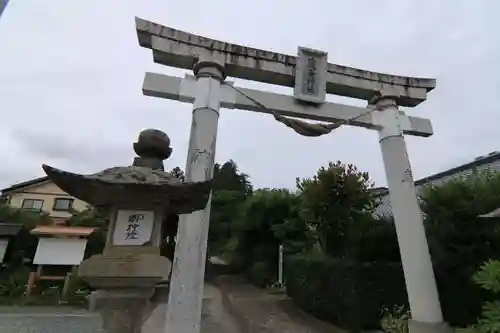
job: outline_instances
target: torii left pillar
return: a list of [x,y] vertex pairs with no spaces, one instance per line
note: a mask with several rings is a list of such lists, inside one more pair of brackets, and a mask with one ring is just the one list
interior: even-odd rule
[[[167,307],[166,322],[166,333],[200,333],[201,315],[209,225],[211,200],[209,199],[205,209],[181,216],[178,225],[178,232]],[[209,56],[205,57],[200,56],[193,70],[197,78],[190,137],[185,177],[186,181],[200,181],[211,179],[213,175],[220,104],[221,81],[225,79],[224,68],[224,62]]]

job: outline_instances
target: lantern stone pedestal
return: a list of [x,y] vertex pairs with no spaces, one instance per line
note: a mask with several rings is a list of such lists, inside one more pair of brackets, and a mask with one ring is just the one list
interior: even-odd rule
[[141,327],[158,303],[152,298],[158,285],[161,281],[167,280],[170,273],[171,263],[169,259],[153,254],[145,254],[133,255],[124,253],[114,255],[106,254],[93,256],[81,264],[79,274],[92,286],[99,289],[91,295],[94,310],[98,311],[101,315],[104,327],[109,333],[128,332],[141,332]]
[[106,213],[110,221],[105,248],[102,254],[92,256],[80,265],[79,275],[96,290],[91,296],[91,307],[101,313],[105,330],[110,333],[140,333],[143,324],[158,303],[165,299],[165,294],[168,290],[172,264],[171,259],[161,255],[161,250],[165,243],[165,230],[173,230],[169,224],[175,223],[170,217],[203,209],[208,201],[211,190],[211,181],[197,182],[183,182],[171,174],[164,171],[163,160],[171,155],[170,140],[166,134],[157,130],[144,130],[139,136],[138,142],[134,143],[134,151],[140,156],[135,158],[132,166],[110,168],[93,175],[80,175],[60,170],[44,165],[43,169],[51,180],[67,193],[88,203]]

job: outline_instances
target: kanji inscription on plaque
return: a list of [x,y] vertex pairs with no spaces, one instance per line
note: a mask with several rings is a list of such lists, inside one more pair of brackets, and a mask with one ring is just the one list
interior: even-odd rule
[[134,246],[142,245],[150,240],[152,234],[154,222],[154,211],[136,210],[118,210],[116,218],[116,223],[113,235],[113,245],[129,245]]

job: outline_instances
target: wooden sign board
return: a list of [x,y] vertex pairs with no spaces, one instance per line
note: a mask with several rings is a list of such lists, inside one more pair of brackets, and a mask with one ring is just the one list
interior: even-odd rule
[[36,265],[62,265],[75,266],[80,264],[83,260],[87,242],[87,239],[69,238],[40,238],[38,244],[33,263]]

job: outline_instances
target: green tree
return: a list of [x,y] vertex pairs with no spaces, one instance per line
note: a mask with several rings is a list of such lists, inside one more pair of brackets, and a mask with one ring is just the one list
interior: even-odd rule
[[498,219],[484,219],[477,216],[496,209],[500,203],[500,174],[486,171],[455,179],[440,185],[429,186],[422,190],[421,203],[422,210],[425,214],[425,224],[444,315],[447,322],[456,325],[467,325],[473,323],[480,314],[485,297],[484,292],[469,279],[477,271],[481,264],[492,258],[500,258],[500,224]]
[[453,180],[437,186],[429,186],[424,189],[421,198],[421,207],[426,216],[425,220],[426,228],[430,243],[434,261],[436,263],[446,262],[448,266],[463,267],[467,264],[474,266],[469,268],[468,276],[472,275],[482,263],[490,258],[500,254],[500,225],[498,219],[485,219],[477,217],[496,208],[500,205],[500,174],[487,171]]
[[362,262],[397,262],[401,261],[398,242],[393,217],[381,217],[372,219],[363,219],[354,225],[349,232],[349,258],[355,260]]
[[222,164],[216,163],[214,167],[214,180],[212,196],[212,202],[208,248],[210,255],[216,255],[220,253],[231,237],[231,225],[239,218],[238,214],[241,206],[247,197],[251,195],[253,190],[247,174],[240,172],[235,162],[231,160]]
[[220,190],[228,190],[237,191],[243,193],[245,197],[251,194],[253,189],[248,175],[239,171],[237,165],[232,159],[222,164],[216,163],[214,167],[214,183],[213,188],[214,192]]
[[35,253],[38,241],[37,237],[31,234],[31,230],[37,226],[44,225],[51,225],[53,222],[52,218],[45,212],[13,208],[7,204],[0,204],[0,221],[2,222],[19,224],[23,226],[14,239],[10,241],[7,253],[5,255],[4,262],[8,264],[9,270],[13,269],[14,270],[23,265],[25,259],[32,259]]
[[43,225],[51,225],[53,222],[52,218],[46,213],[42,211],[31,210],[14,208],[7,204],[0,204],[0,221],[10,223],[22,224],[28,228],[32,228],[36,226]]
[[103,215],[99,210],[88,205],[84,210],[79,212],[75,211],[72,216],[68,221],[68,226],[77,227],[91,227],[97,229],[89,236],[85,253],[85,259],[93,255],[102,253],[105,245],[107,232],[109,224],[109,220],[107,216]]
[[68,222],[67,221],[68,226],[91,227],[102,228],[103,230],[107,230],[109,220],[107,216],[103,215],[99,210],[89,205],[82,211],[74,211]]
[[317,237],[316,233],[311,226],[307,224],[300,214],[301,209],[300,204],[300,198],[296,194],[284,189],[275,189],[270,191],[273,193],[272,197],[271,206],[276,215],[271,221],[271,229],[276,239],[283,245],[284,253],[288,255],[308,252],[317,241]]
[[245,200],[245,196],[243,192],[232,190],[219,190],[213,192],[212,199],[210,228],[209,233],[208,245],[210,255],[217,255],[221,253],[231,237],[232,224],[237,220],[240,209]]
[[171,173],[176,177],[182,181],[186,180],[185,179],[184,171],[179,167],[178,166],[174,168],[169,172]]
[[260,189],[254,192],[252,196],[248,197],[241,209],[240,218],[235,224],[234,228],[237,241],[233,263],[247,272],[257,285],[264,285],[275,280],[277,272],[278,254],[278,246],[282,243],[287,254],[294,254],[309,250],[314,241],[314,234],[299,216],[298,199],[295,195],[284,189]]
[[329,256],[344,257],[349,256],[351,251],[355,251],[349,245],[349,239],[352,235],[353,225],[372,220],[373,212],[377,205],[375,198],[369,190],[374,187],[370,179],[368,173],[359,171],[353,164],[346,165],[338,161],[334,163],[330,162],[327,167],[321,167],[311,179],[301,179],[297,178],[296,182],[300,197],[303,217],[317,232],[322,251]]

